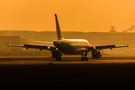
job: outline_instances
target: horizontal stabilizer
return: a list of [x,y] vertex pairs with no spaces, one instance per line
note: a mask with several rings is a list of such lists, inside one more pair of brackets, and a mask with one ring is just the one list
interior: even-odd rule
[[77,52],[88,52],[90,51],[86,48],[80,48],[75,51]]
[[37,43],[49,44],[53,44],[53,42],[49,42],[37,41],[33,41]]
[[30,48],[43,49],[48,49],[48,47],[46,46],[32,45],[23,44],[25,45],[23,46],[27,49]]
[[8,47],[24,47],[24,45],[20,45],[12,44],[7,44]]

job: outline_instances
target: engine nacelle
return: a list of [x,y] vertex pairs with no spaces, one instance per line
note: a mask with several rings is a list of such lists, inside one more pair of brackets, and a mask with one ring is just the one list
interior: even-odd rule
[[92,58],[100,58],[102,56],[102,52],[99,50],[93,50],[92,53]]

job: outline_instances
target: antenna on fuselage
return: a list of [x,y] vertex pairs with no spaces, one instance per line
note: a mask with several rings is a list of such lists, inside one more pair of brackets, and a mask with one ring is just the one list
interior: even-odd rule
[[57,14],[55,14],[56,23],[56,27],[57,37],[58,40],[62,40],[63,39],[60,28],[59,23],[57,18]]

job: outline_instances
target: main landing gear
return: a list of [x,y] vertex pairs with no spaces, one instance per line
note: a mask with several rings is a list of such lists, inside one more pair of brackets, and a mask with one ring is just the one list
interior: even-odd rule
[[62,53],[60,52],[52,52],[52,58],[55,58],[57,62],[58,61],[62,61],[61,60]]
[[83,53],[82,56],[81,61],[85,61],[84,60],[88,61],[88,57],[85,56],[87,56],[87,52]]

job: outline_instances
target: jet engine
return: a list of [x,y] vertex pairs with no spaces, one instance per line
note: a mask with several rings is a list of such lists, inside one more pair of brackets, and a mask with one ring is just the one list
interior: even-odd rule
[[93,50],[91,54],[92,54],[92,58],[100,58],[102,56],[102,52],[99,50]]

